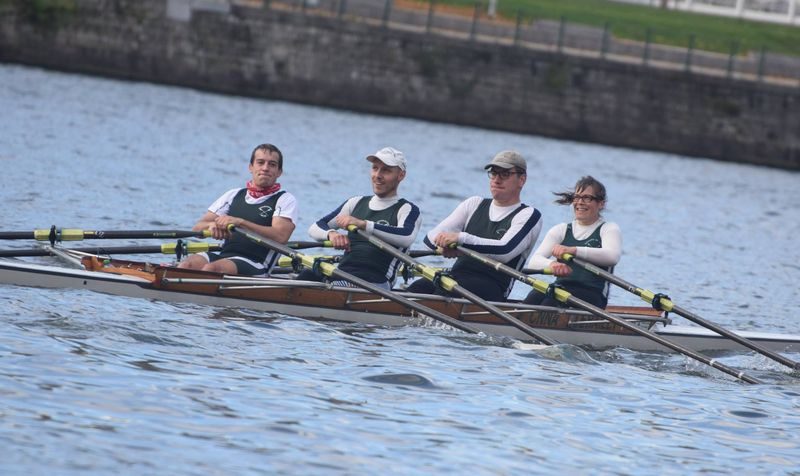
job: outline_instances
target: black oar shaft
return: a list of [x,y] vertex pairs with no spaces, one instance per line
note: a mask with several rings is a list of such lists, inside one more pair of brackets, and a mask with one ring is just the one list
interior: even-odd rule
[[104,246],[73,248],[53,248],[49,247],[43,248],[8,250],[0,250],[0,257],[18,257],[49,256],[55,254],[58,250],[67,252],[72,251],[91,254],[102,255],[127,254],[148,254],[153,253],[172,254],[176,254],[179,248],[182,256],[188,253],[194,253],[210,251],[217,251],[221,249],[221,245],[204,242],[188,242],[186,243],[169,243],[160,245],[148,246],[130,246],[108,247]]
[[528,325],[489,302],[483,299],[460,285],[454,285],[453,290],[462,297],[475,304],[486,309],[491,313],[503,319],[521,331],[543,343],[549,345],[555,345],[558,343],[543,335]]
[[11,232],[0,232],[0,239],[6,240],[29,239],[34,239],[35,237],[34,232],[13,231]]
[[763,383],[755,378],[751,377],[742,371],[736,370],[702,354],[694,351],[671,341],[648,330],[643,329],[603,310],[589,303],[574,297],[568,296],[565,302],[570,305],[587,311],[591,313],[602,317],[616,324],[650,339],[664,346],[708,365],[730,375],[748,383],[754,384]]
[[687,319],[711,330],[767,357],[795,370],[800,369],[800,364],[782,355],[765,348],[750,340],[717,325],[677,305],[667,298],[659,296],[652,292],[638,287],[613,274],[579,258],[569,257],[569,261],[590,272],[640,297],[644,301],[654,305],[653,299],[658,299],[661,309],[674,312]]
[[286,246],[294,250],[301,249],[315,248],[326,247],[332,247],[332,243],[329,241],[324,241],[320,242],[316,241],[291,241],[286,244]]
[[[555,345],[556,342],[542,334],[520,320],[469,291],[451,278],[447,277],[440,280],[448,283],[447,288],[452,291],[473,303],[487,310],[492,314],[502,319],[536,340],[548,345]],[[432,268],[423,265],[413,259],[393,246],[374,236],[366,234],[363,230],[355,230],[376,247],[402,261],[411,269],[419,272],[426,279],[432,280],[435,279],[435,273],[431,272]]]
[[[330,263],[321,262],[319,268],[327,275],[347,281],[366,290],[409,308],[462,331],[475,334],[481,332],[469,325],[419,303],[369,282],[339,269]],[[233,227],[232,231],[240,233],[256,243],[296,259],[302,260],[305,266],[311,268],[314,263],[314,258],[302,254],[278,242],[246,230]]]
[[[201,242],[168,243],[160,245],[146,246],[104,246],[69,248],[58,248],[63,251],[75,251],[85,253],[102,255],[125,254],[148,254],[152,253],[177,254],[179,248],[182,256],[193,253],[212,251],[219,251],[223,248],[221,244]],[[30,249],[22,249],[0,250],[0,257],[26,257],[47,256],[54,255],[52,248],[34,248]],[[287,242],[287,246],[295,249],[301,249],[330,246],[330,242],[319,242],[313,241],[305,242]]]
[[136,239],[153,238],[157,239],[186,238],[194,237],[201,238],[211,236],[207,230],[200,231],[184,230],[110,230],[106,231],[75,229],[62,229],[54,227],[50,229],[40,229],[29,232],[0,232],[0,239],[34,239],[40,241],[60,242],[65,241],[79,241],[85,239]]
[[[557,299],[570,305],[587,311],[612,322],[675,351],[706,364],[745,382],[753,384],[762,382],[742,372],[731,368],[713,359],[671,341],[648,330],[641,328],[607,312],[589,303],[574,297],[568,292],[562,289],[557,289],[555,294]],[[537,292],[545,293],[549,286],[546,282],[532,278],[506,265],[467,248],[459,247],[462,252],[468,256],[505,273],[514,278],[532,286]]]
[[199,231],[165,230],[113,230],[109,231],[83,231],[83,239],[141,239],[148,238],[161,239],[184,238],[191,238],[189,237],[201,238],[209,236],[207,230]]

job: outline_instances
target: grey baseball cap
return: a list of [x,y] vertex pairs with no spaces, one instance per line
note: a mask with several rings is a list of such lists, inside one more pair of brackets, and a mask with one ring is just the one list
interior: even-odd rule
[[522,169],[523,171],[527,171],[527,165],[525,159],[518,152],[509,150],[499,152],[495,155],[491,162],[484,167],[487,170],[494,166],[506,169],[509,169],[515,167]]

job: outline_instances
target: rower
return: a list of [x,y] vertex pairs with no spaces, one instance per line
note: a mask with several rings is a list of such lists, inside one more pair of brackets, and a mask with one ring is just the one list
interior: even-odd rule
[[[449,258],[458,258],[449,273],[460,285],[485,300],[500,301],[506,299],[512,288],[514,282],[511,277],[463,255],[459,250],[450,248],[453,244],[474,250],[515,269],[521,268],[537,239],[541,229],[541,214],[536,208],[521,203],[520,194],[526,182],[527,162],[517,151],[501,151],[484,167],[488,174],[491,198],[471,197],[460,203],[452,213],[427,234],[424,243],[431,248],[440,248],[443,255]],[[409,292],[450,295],[427,279],[418,279],[407,288]]]
[[[386,147],[365,158],[371,163],[371,180],[373,196],[353,196],[309,227],[309,236],[318,241],[329,240],[335,249],[345,250],[338,269],[390,290],[395,279],[399,261],[376,247],[353,230],[341,232],[352,225],[370,235],[374,235],[405,252],[413,243],[420,228],[421,220],[419,208],[409,201],[398,196],[398,187],[406,175],[406,159],[402,152],[391,147]],[[319,281],[323,279],[316,271],[307,269],[298,274],[297,279]],[[337,285],[350,286],[347,281],[335,281]]]
[[[549,268],[557,278],[554,285],[565,289],[574,296],[603,309],[607,306],[610,283],[607,280],[582,268],[569,265],[557,260],[565,253],[589,262],[610,273],[621,257],[622,238],[619,226],[615,223],[605,221],[600,214],[606,203],[606,187],[592,176],[584,176],[577,181],[573,190],[555,193],[558,198],[554,202],[563,205],[571,205],[574,213],[574,221],[556,225],[549,230],[540,245],[532,255],[526,267],[537,269]],[[525,299],[524,303],[566,307],[564,303],[554,298],[551,293],[543,294],[532,290]]]
[[226,239],[220,252],[196,253],[178,265],[182,268],[197,269],[221,273],[254,276],[268,276],[278,257],[276,252],[265,248],[238,234],[231,234],[228,230],[230,225],[251,231],[284,244],[288,242],[297,222],[297,201],[292,194],[283,190],[277,180],[282,175],[283,157],[281,151],[273,144],[260,144],[251,152],[249,168],[251,178],[244,188],[232,188],[217,199],[193,227],[195,231],[208,230],[215,239]]

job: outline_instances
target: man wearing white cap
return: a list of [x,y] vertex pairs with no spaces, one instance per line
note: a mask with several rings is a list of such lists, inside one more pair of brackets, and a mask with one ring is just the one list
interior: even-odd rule
[[[416,205],[398,196],[397,192],[400,182],[406,177],[406,161],[403,153],[391,147],[386,147],[365,158],[371,163],[372,196],[354,196],[309,227],[309,236],[318,241],[330,240],[335,248],[346,250],[339,264],[339,269],[390,290],[394,281],[399,261],[376,247],[358,233],[345,231],[351,224],[370,235],[374,235],[404,252],[413,244],[421,224],[420,211]],[[309,270],[299,274],[298,279],[311,280],[322,279]],[[347,284],[342,281],[335,284]]]
[[[469,257],[464,256],[456,249],[448,248],[453,243],[486,255],[515,269],[521,269],[541,230],[541,213],[536,209],[520,202],[520,194],[526,182],[526,161],[517,151],[501,151],[485,167],[489,177],[491,199],[473,196],[460,203],[452,213],[426,235],[424,243],[432,249],[441,248],[444,256],[457,259],[451,270],[451,276],[462,286],[486,300],[501,301],[506,299],[513,285],[512,278]],[[436,288],[428,279],[420,279],[409,285],[408,292],[446,294],[444,290]]]

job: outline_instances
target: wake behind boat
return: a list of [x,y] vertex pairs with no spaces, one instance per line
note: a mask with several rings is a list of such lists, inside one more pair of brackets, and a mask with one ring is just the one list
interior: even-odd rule
[[[358,288],[332,286],[324,283],[291,280],[283,278],[256,278],[232,276],[135,261],[105,259],[94,254],[81,258],[82,269],[34,264],[22,261],[0,260],[0,284],[48,288],[84,289],[108,294],[173,302],[184,302],[215,306],[247,308],[267,312],[275,312],[310,319],[362,323],[385,326],[402,326],[426,321],[427,316],[386,298]],[[670,351],[665,346],[623,327],[580,310],[527,305],[516,302],[492,303],[555,342],[576,345],[592,349],[619,347],[640,351]],[[704,328],[673,325],[661,311],[645,307],[609,306],[608,311],[616,316],[697,352],[714,351],[748,351],[742,345]],[[397,292],[401,296],[419,303],[489,335],[508,337],[525,341],[530,339],[530,335],[465,299]],[[742,331],[736,333],[772,351],[800,352],[800,335],[792,335]]]

